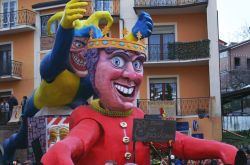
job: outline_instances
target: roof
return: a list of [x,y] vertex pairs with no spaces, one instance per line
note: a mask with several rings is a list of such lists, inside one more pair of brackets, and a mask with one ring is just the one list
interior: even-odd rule
[[238,47],[240,47],[250,43],[250,39],[236,44],[234,44],[233,45],[226,47],[228,48],[222,49],[221,48],[220,53],[226,51],[237,48]]
[[58,5],[64,4],[68,2],[70,0],[55,0],[51,1],[39,3],[32,5],[32,8],[35,9],[40,8],[53,6]]
[[250,85],[248,85],[243,88],[239,90],[236,90],[234,91],[221,94],[222,104],[223,102],[223,104],[231,101],[235,99],[244,98],[242,97],[249,96],[250,94]]
[[223,41],[224,40],[219,39],[219,44],[226,45],[227,45],[227,42]]
[[220,44],[219,45],[219,50],[223,50],[223,49],[227,48],[227,46]]

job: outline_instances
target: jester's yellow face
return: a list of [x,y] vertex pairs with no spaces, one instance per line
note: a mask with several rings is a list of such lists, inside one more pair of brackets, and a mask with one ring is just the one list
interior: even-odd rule
[[88,38],[86,37],[74,37],[70,50],[69,61],[69,63],[72,69],[75,73],[77,75],[80,77],[85,77],[88,73],[86,66],[85,53],[86,55],[87,50],[87,46]]

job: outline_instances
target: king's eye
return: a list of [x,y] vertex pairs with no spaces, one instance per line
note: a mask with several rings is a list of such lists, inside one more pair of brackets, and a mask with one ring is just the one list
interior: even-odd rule
[[124,67],[125,63],[124,59],[122,57],[116,56],[112,58],[111,61],[114,66],[120,68]]
[[141,71],[142,69],[142,65],[143,65],[141,61],[139,60],[137,60],[133,62],[133,66],[136,72],[137,71]]

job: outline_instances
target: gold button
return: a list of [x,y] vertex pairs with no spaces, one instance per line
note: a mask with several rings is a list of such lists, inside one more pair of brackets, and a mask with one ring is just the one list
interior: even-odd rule
[[124,138],[123,136],[123,141],[126,145],[127,144],[130,142],[129,137],[125,136]]
[[121,122],[120,125],[122,128],[126,128],[127,127],[127,123],[125,122]]
[[130,152],[126,152],[124,156],[126,160],[132,159],[131,158],[131,153]]

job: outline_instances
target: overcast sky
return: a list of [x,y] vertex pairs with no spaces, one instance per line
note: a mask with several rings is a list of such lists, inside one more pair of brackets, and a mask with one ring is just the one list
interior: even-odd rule
[[250,26],[250,0],[217,0],[217,6],[219,17],[219,38],[227,42],[238,42],[242,41],[242,39],[239,34],[241,32],[243,27],[247,25]]

